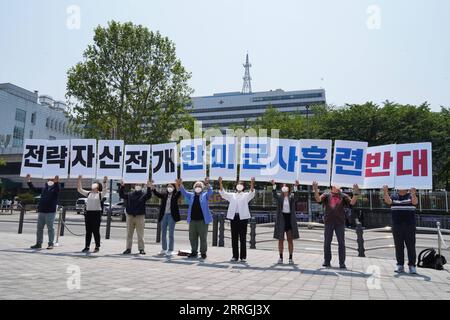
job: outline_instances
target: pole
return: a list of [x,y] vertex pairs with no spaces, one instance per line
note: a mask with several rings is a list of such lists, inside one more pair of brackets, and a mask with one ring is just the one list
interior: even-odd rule
[[161,241],[161,222],[157,221],[156,239],[156,243],[160,243]]
[[62,215],[62,211],[60,210],[58,210],[59,212],[58,224],[57,228],[56,239],[55,246],[59,246],[59,238],[61,234]]
[[108,239],[110,239],[111,226],[112,216],[112,199],[113,185],[113,181],[111,178],[109,185],[109,206],[107,216],[107,221],[105,238]]
[[24,217],[25,213],[25,209],[22,207],[20,211],[20,215],[19,224],[18,234],[22,234],[23,229]]
[[356,230],[358,249],[358,257],[365,257],[364,239],[363,236],[363,228],[361,223],[358,218],[356,221]]
[[250,235],[250,249],[256,249],[256,218],[254,217],[253,216],[250,220],[250,228],[251,226]]
[[[62,210],[62,212],[60,212],[60,221],[62,218],[62,223],[65,224],[66,218],[66,211],[67,211],[66,207],[63,207]],[[60,236],[64,236],[65,229],[64,227],[60,229]]]
[[225,225],[225,221],[224,216],[225,215],[221,214],[219,216],[219,239],[218,243],[219,247],[224,247],[224,241]]
[[214,246],[216,247],[218,243],[218,215],[219,214],[215,213],[213,215],[213,223],[212,240],[212,246]]

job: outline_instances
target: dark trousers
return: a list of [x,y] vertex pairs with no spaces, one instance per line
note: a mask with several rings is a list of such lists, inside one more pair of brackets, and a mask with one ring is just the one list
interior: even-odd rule
[[396,255],[397,265],[404,265],[404,250],[406,245],[408,257],[408,266],[416,266],[416,246],[415,248],[416,241],[416,227],[414,224],[398,223],[397,224],[393,224],[392,229],[395,247],[395,251]]
[[[246,259],[247,254],[246,245],[246,241],[247,231],[248,219],[240,220],[237,214],[234,219],[235,220],[231,220],[231,234],[232,242],[233,258],[238,259]],[[239,242],[240,244],[240,256],[239,253]]]
[[325,223],[324,232],[324,261],[326,264],[330,264],[332,258],[331,245],[333,237],[333,233],[335,233],[338,242],[339,264],[341,265],[345,264],[346,255],[345,242],[345,223]]
[[100,247],[100,228],[102,211],[86,211],[85,214],[85,227],[86,231],[85,242],[85,246],[86,248],[90,247],[91,240],[93,234],[95,241],[96,247]]

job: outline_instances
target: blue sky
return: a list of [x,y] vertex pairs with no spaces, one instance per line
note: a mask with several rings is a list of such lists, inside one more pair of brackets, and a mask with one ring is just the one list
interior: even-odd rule
[[[0,82],[11,82],[31,90],[39,90],[61,100],[65,95],[66,69],[81,60],[83,51],[92,40],[93,28],[98,25],[106,25],[108,20],[129,21],[158,30],[176,43],[178,56],[192,75],[190,83],[197,95],[207,95],[218,92],[237,91],[241,90],[245,55],[248,50],[252,65],[253,91],[261,91],[281,88],[285,90],[309,89],[322,87],[326,89],[328,102],[337,105],[370,101],[380,103],[385,100],[416,104],[428,101],[436,111],[441,105],[450,106],[450,0],[415,1],[397,0],[318,0],[314,1],[286,0],[273,1],[259,0],[72,0],[0,0]],[[77,5],[81,11],[80,30],[69,30],[65,24],[69,16],[66,11],[69,5]],[[368,28],[368,20],[379,22],[379,28]],[[368,7],[374,5],[381,15],[368,12]]]

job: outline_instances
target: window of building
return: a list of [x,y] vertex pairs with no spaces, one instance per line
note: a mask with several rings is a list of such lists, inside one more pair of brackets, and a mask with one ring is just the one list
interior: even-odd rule
[[23,146],[24,134],[24,128],[22,127],[16,126],[14,127],[13,136],[13,147],[21,147]]
[[34,130],[30,130],[29,135],[29,139],[33,139],[34,132],[32,131]]
[[50,135],[48,140],[56,140],[56,137],[52,136],[51,137]]
[[33,112],[31,115],[31,122],[34,126],[36,123],[36,112]]
[[19,122],[25,123],[26,119],[26,111],[25,111],[21,109],[16,109],[16,111],[15,120]]
[[50,119],[48,118],[46,118],[46,127],[49,128],[50,124]]
[[54,129],[54,121],[55,120],[51,119],[50,124],[50,129]]

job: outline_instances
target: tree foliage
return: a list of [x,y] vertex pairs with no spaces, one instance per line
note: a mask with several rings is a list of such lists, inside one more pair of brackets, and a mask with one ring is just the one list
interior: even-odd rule
[[190,76],[176,55],[174,43],[157,32],[153,32],[140,25],[111,21],[106,28],[100,26],[95,29],[93,43],[86,48],[83,61],[77,64],[68,71],[67,96],[70,107],[69,116],[74,124],[82,127],[86,137],[97,138],[112,138],[122,139],[129,143],[158,143],[167,141],[172,131],[182,126],[191,126],[192,119],[185,109],[192,91],[187,83]]

